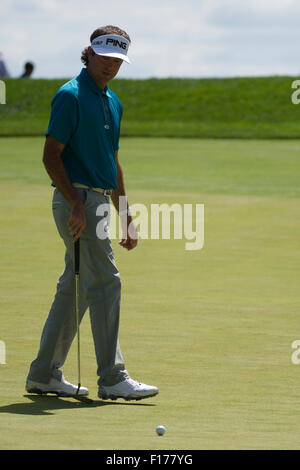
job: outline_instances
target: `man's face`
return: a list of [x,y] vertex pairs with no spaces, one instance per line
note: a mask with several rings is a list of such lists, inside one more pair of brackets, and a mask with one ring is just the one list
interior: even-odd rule
[[121,66],[123,61],[121,59],[110,57],[103,56],[95,54],[89,46],[88,51],[88,57],[89,61],[88,65],[88,69],[97,79],[105,84],[114,78],[117,74]]

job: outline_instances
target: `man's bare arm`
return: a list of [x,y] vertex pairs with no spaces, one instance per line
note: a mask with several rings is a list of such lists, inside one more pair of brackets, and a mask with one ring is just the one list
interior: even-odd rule
[[79,238],[86,224],[84,207],[78,194],[72,185],[65,168],[61,156],[64,146],[64,145],[58,141],[53,136],[47,136],[44,148],[43,162],[47,172],[57,188],[61,192],[64,197],[70,204],[72,208],[72,213],[68,224],[71,235],[73,236],[75,241]]
[[[130,250],[136,247],[138,241],[137,237],[137,233],[133,224],[131,215],[127,213],[128,210],[128,203],[126,198],[126,207],[122,207],[120,212],[119,201],[120,196],[126,197],[125,187],[123,173],[122,168],[119,161],[118,154],[117,150],[115,156],[116,157],[117,171],[117,189],[114,190],[111,196],[112,201],[117,211],[120,215],[121,223],[123,230],[125,234],[119,244],[128,250]],[[128,233],[128,228],[130,224],[131,228],[131,233]],[[134,237],[130,236],[134,234]],[[125,211],[126,213],[122,213]]]

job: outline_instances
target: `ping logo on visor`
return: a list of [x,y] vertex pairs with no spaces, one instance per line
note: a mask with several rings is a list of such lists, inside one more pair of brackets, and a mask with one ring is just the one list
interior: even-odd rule
[[122,36],[116,35],[103,35],[99,36],[92,41],[91,46],[94,52],[99,55],[118,58],[127,62],[127,63],[131,63],[127,55],[128,50],[129,46],[129,41]]
[[111,38],[107,38],[105,44],[108,45],[110,44],[114,46],[115,47],[119,47],[123,49],[127,50],[127,43],[123,41],[119,41],[118,39]]

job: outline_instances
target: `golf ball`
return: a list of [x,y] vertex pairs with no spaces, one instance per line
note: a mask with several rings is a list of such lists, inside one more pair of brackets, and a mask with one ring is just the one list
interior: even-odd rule
[[160,425],[156,427],[156,431],[159,436],[165,435],[164,434],[166,430],[166,428],[162,425]]

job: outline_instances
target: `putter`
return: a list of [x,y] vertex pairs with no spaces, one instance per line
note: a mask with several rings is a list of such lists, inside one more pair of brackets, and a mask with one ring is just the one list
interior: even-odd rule
[[74,396],[75,399],[81,401],[85,403],[93,403],[93,400],[85,396],[79,396],[79,392],[81,384],[81,376],[80,353],[80,331],[79,308],[79,283],[80,261],[80,238],[74,244],[75,271],[75,306],[76,318],[77,340],[77,364],[78,382],[78,386],[76,394]]

